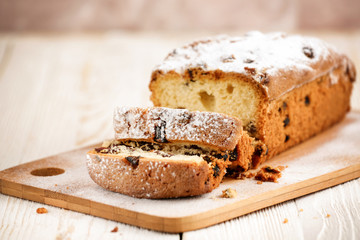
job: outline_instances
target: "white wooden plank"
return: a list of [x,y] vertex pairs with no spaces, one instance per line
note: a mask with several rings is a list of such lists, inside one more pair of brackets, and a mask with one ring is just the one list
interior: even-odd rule
[[298,207],[303,209],[300,215],[301,226],[303,227],[305,239],[359,239],[360,233],[360,179],[357,179],[332,188],[328,189],[297,199],[296,203]]
[[[5,206],[0,208],[0,239],[90,239],[162,239],[179,239],[179,235],[163,233],[152,231],[95,217],[54,207],[2,195],[0,195],[0,201]],[[45,214],[37,214],[36,209],[40,207],[45,207],[49,212]],[[117,232],[111,232],[115,227],[119,227]]]

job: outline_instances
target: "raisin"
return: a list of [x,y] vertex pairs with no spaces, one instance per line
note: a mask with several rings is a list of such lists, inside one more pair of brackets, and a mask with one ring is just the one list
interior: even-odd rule
[[268,167],[265,167],[265,171],[267,172],[274,173],[280,173],[281,172],[278,168],[274,168],[270,166],[266,166]]
[[263,73],[261,74],[260,75],[260,82],[263,84],[267,85],[270,81],[269,77],[268,77],[267,73]]
[[220,169],[218,165],[215,165],[213,168],[214,173],[213,174],[214,177],[218,177],[220,174]]
[[285,142],[287,142],[290,138],[289,134],[288,136],[287,134],[285,137]]
[[311,59],[314,58],[314,53],[312,48],[310,47],[303,47],[303,52],[307,57]]
[[245,63],[253,63],[255,61],[253,60],[248,58],[243,61]]
[[261,146],[257,146],[255,149],[254,154],[255,155],[260,157],[263,152],[263,148]]
[[305,96],[305,104],[307,107],[310,103],[310,99],[309,96]]
[[252,135],[256,133],[257,131],[257,129],[254,122],[252,121],[251,121],[247,124],[246,129],[246,131],[250,133]]
[[106,149],[109,149],[105,147],[98,147],[100,148],[95,148],[95,151],[98,153]]
[[256,69],[254,68],[244,67],[244,70],[248,73],[252,75],[255,75],[256,73]]
[[356,78],[354,73],[350,71],[350,67],[351,66],[347,65],[346,70],[346,75],[350,76],[349,77],[350,82],[355,82]]
[[194,80],[193,77],[194,79],[193,72],[193,71],[189,69],[187,69],[187,71],[189,75],[190,81],[194,81]]
[[228,155],[227,154],[213,153],[212,152],[212,156],[218,159],[226,161],[228,159]]
[[133,168],[137,168],[137,167],[139,163],[140,156],[129,156],[124,158],[131,164]]
[[282,110],[286,110],[288,105],[287,104],[286,102],[283,102],[282,108],[284,109]]
[[282,106],[281,107],[280,106],[278,110],[279,112],[286,111],[286,110],[288,106],[286,102],[283,102]]
[[209,163],[210,161],[211,163],[211,158],[210,157],[206,155],[206,156],[203,157],[204,160]]
[[236,148],[232,151],[230,153],[229,160],[232,161],[236,161],[238,157],[238,151],[237,150],[238,146],[236,146]]
[[284,126],[285,127],[287,127],[289,125],[290,121],[289,117],[287,115],[284,121],[283,120]]
[[190,148],[197,149],[201,149],[199,146],[195,145],[190,145]]
[[166,122],[162,120],[160,126],[155,126],[155,134],[154,141],[157,142],[164,143],[168,142],[166,138],[166,134],[165,130],[166,126]]

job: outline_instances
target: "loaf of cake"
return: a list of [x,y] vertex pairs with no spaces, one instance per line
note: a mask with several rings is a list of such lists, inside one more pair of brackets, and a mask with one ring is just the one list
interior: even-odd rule
[[[188,45],[173,50],[153,71],[149,87],[152,93],[151,100],[155,106],[224,113],[240,118],[244,128],[250,136],[256,139],[256,148],[252,158],[251,167],[255,168],[265,160],[301,142],[339,122],[350,109],[350,97],[355,76],[355,67],[348,57],[340,53],[333,47],[319,39],[281,33],[273,33],[265,34],[258,32],[250,32],[241,37],[221,36],[194,42]],[[248,170],[239,165],[231,170],[238,171]]]
[[233,163],[244,166],[249,164],[254,150],[253,141],[245,132],[239,119],[218,113],[202,112],[191,112],[187,110],[162,108],[134,108],[120,107],[115,109],[114,120],[115,140],[105,141],[102,146],[89,151],[87,155],[87,164],[90,177],[100,186],[113,191],[140,198],[171,198],[200,195],[211,191],[218,186],[226,173],[226,168]]

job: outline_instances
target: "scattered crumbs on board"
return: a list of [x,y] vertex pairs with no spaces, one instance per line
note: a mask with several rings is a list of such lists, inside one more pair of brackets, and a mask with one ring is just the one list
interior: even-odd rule
[[273,167],[269,165],[267,165],[263,167],[256,173],[255,179],[264,182],[273,182],[277,183],[278,182],[277,179],[278,179],[282,176],[281,173],[285,168],[286,167],[282,166]]
[[327,213],[326,218],[328,218],[332,215],[328,214]]
[[286,217],[283,222],[284,224],[287,223],[288,223],[288,219]]
[[235,198],[237,195],[237,193],[235,189],[229,188],[224,190],[223,189],[221,197],[224,198]]
[[117,226],[115,227],[110,231],[113,233],[119,232],[118,231],[118,227]]

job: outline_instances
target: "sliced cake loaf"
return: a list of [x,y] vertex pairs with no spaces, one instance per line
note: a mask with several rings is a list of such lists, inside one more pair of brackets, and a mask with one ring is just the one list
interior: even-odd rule
[[265,160],[303,141],[340,121],[350,109],[350,97],[355,76],[354,65],[347,57],[319,39],[299,36],[291,36],[281,33],[263,34],[259,32],[251,32],[242,37],[221,36],[196,42],[174,50],[166,58],[153,72],[150,84],[151,99],[156,106],[225,113],[240,118],[246,131],[257,140],[256,148],[253,156],[252,167],[256,167]]
[[253,140],[243,131],[241,121],[237,118],[218,113],[200,112],[191,112],[187,110],[162,108],[132,108],[120,107],[115,109],[114,118],[115,139],[111,141],[104,141],[103,146],[88,152],[87,163],[90,176],[99,185],[109,190],[141,198],[169,198],[199,195],[211,191],[219,185],[226,172],[226,168],[232,164],[245,168],[249,166],[254,148],[252,144]]

